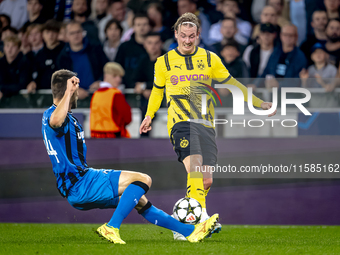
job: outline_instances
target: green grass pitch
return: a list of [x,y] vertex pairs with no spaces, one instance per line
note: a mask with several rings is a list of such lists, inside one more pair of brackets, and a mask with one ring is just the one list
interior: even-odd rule
[[324,254],[340,254],[340,226],[260,226],[224,225],[220,233],[216,234],[200,243],[173,241],[171,231],[149,224],[123,224],[120,232],[122,239],[128,244],[124,245],[115,245],[103,240],[94,232],[99,224],[28,224],[0,223],[0,254],[59,254],[132,254],[136,255],[147,254],[193,254],[197,255],[204,254]]

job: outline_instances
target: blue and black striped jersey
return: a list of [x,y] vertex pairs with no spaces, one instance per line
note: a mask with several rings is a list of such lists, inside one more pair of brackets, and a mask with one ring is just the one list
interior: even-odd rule
[[54,130],[49,124],[50,118],[57,105],[52,105],[49,109],[44,112],[42,120],[42,133],[45,145],[53,167],[53,171],[57,179],[57,188],[63,196],[67,196],[69,188],[71,187],[86,173],[88,166],[86,162],[86,152],[87,150],[84,137],[84,132],[78,120],[70,113],[68,113],[62,126]]

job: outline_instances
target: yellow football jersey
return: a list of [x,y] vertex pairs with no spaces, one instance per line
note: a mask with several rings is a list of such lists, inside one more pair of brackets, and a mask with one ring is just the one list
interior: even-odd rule
[[[164,89],[166,89],[166,98],[168,109],[168,122],[167,124],[169,135],[174,124],[183,121],[191,121],[200,123],[207,127],[213,128],[214,111],[213,98],[211,98],[212,93],[207,93],[211,87],[212,80],[216,81],[221,84],[227,82],[240,88],[243,92],[246,101],[247,98],[247,88],[232,77],[222,63],[220,58],[214,53],[196,46],[195,52],[189,55],[184,55],[179,52],[177,48],[168,52],[156,60],[154,71],[154,84],[149,101],[146,116],[149,115],[152,119],[158,110],[162,101],[164,93]],[[263,101],[253,95],[253,102],[254,106],[260,107]],[[202,112],[202,99],[207,101],[203,105],[207,108]]]

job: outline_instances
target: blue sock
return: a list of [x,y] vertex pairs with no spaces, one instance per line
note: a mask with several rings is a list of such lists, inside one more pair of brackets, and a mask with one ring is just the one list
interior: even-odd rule
[[170,216],[163,211],[159,209],[148,203],[150,207],[140,214],[151,223],[180,233],[186,237],[190,235],[194,230],[194,225],[186,224],[180,222]]
[[118,205],[111,219],[108,223],[109,226],[111,226],[115,228],[120,228],[121,223],[138,203],[140,199],[147,191],[149,187],[145,184],[141,182],[135,182],[131,184],[124,190],[124,191],[121,197]]

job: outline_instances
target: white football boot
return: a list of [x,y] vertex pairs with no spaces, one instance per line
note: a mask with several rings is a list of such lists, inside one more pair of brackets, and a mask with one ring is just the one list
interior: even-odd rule
[[[206,238],[212,237],[210,236],[215,233],[219,233],[221,230],[222,226],[221,224],[217,222],[215,225],[214,229]],[[202,215],[200,221],[200,223],[204,222],[206,220],[211,217],[207,214],[207,212],[205,208],[202,208]]]

